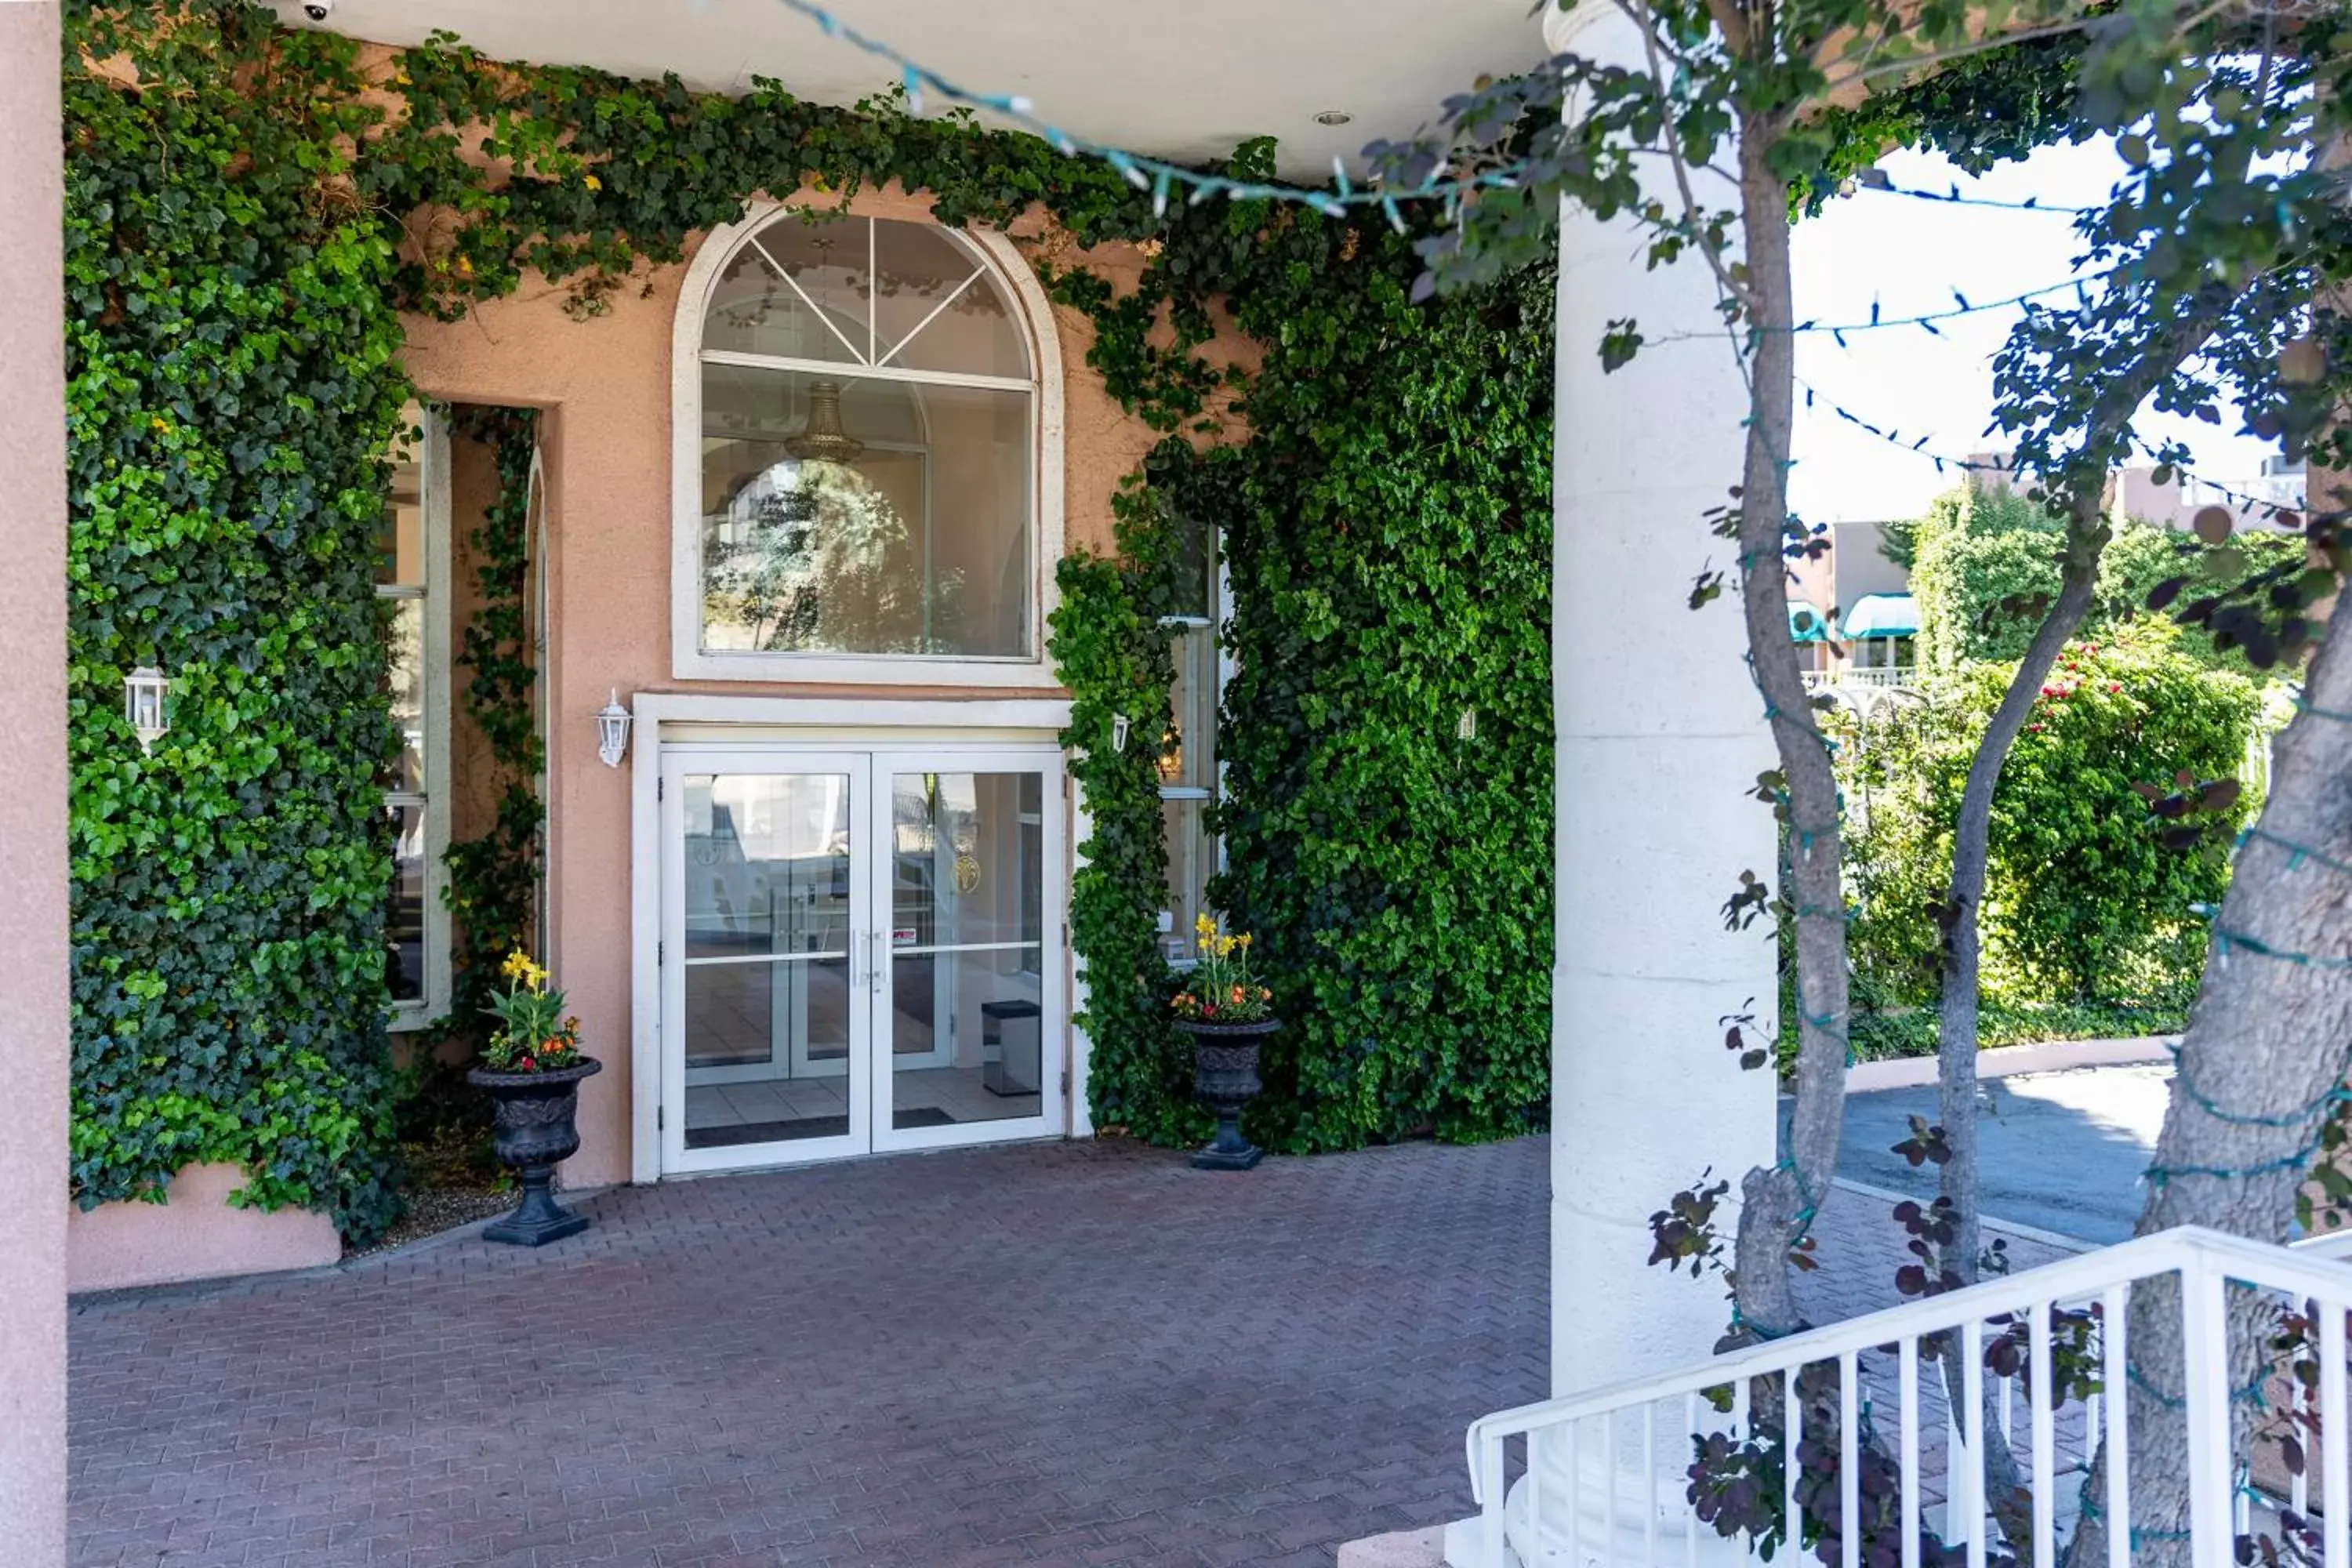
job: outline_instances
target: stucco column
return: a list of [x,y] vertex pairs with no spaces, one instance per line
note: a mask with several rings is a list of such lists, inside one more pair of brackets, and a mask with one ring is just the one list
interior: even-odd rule
[[0,1139],[0,1563],[50,1568],[65,1563],[65,1325],[68,1113],[68,918],[65,660],[65,494],[59,9],[55,0],[0,0],[0,668],[7,671],[9,743],[0,747],[0,1079],[8,1089],[8,1127]]
[[[1707,1170],[1730,1180],[1774,1155],[1774,1087],[1769,1073],[1738,1071],[1718,1019],[1751,1006],[1769,1023],[1775,1014],[1775,953],[1764,927],[1727,934],[1719,911],[1745,869],[1772,879],[1776,842],[1769,811],[1745,795],[1773,761],[1760,701],[1741,660],[1746,640],[1735,591],[1694,613],[1685,601],[1701,569],[1731,567],[1737,545],[1711,535],[1704,513],[1728,501],[1740,475],[1746,395],[1716,312],[1713,277],[1696,257],[1652,270],[1633,223],[1601,223],[1570,205],[1560,220],[1553,588],[1557,893],[1552,1049],[1552,1388],[1559,1395],[1703,1359],[1727,1325],[1721,1284],[1648,1267],[1648,1216]],[[1554,49],[1643,69],[1640,32],[1609,0],[1587,0],[1574,13],[1548,12],[1545,40]],[[1608,322],[1628,317],[1649,342],[1627,366],[1605,374],[1597,351]],[[1674,203],[1669,172],[1656,168],[1655,189]]]

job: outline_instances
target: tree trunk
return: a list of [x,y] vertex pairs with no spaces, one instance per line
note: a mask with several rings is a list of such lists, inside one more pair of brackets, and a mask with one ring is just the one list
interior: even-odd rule
[[[2311,665],[2303,710],[2276,742],[2272,790],[2215,922],[2205,976],[2179,1055],[2178,1074],[2155,1157],[2138,1235],[2194,1224],[2269,1242],[2288,1238],[2297,1195],[2352,1051],[2352,878],[2326,863],[2352,864],[2352,612],[2340,595],[2326,641]],[[2179,1292],[2170,1285],[2136,1288],[2130,1307],[2132,1510],[2137,1561],[2157,1564],[2188,1561],[2187,1432],[2177,1405],[2182,1384]],[[2262,1363],[2249,1301],[2232,1309],[2229,1386],[2250,1387]],[[2076,1563],[2097,1563],[2105,1551],[2104,1469],[2095,1468],[2085,1520],[2074,1545]],[[2257,1413],[2251,1400],[2237,1402],[2232,1427],[2242,1440]]]
[[1739,509],[1740,583],[1755,679],[1773,730],[1780,777],[1760,785],[1779,805],[1788,836],[1789,883],[1780,894],[1795,909],[1799,1030],[1794,1121],[1780,1160],[1772,1167],[1752,1169],[1743,1179],[1734,1267],[1735,1305],[1744,1330],[1769,1337],[1801,1327],[1791,1289],[1790,1252],[1804,1237],[1829,1189],[1841,1135],[1847,1045],[1848,984],[1838,790],[1831,755],[1802,679],[1789,622],[1785,548],[1789,526],[1786,489],[1794,395],[1794,347],[1786,182],[1768,165],[1778,127],[1752,119],[1743,123],[1739,145],[1745,261],[1751,310],[1751,413]]

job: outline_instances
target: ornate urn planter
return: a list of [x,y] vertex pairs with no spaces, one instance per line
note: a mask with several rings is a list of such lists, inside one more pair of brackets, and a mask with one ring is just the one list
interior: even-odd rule
[[563,1209],[552,1197],[551,1185],[557,1163],[577,1152],[581,1142],[575,1122],[579,1083],[601,1070],[601,1062],[584,1057],[572,1065],[546,1070],[506,1071],[478,1068],[467,1072],[468,1082],[484,1090],[493,1100],[495,1149],[499,1161],[517,1172],[523,1195],[516,1210],[483,1231],[486,1240],[535,1247],[581,1232],[591,1225],[587,1216]]
[[1243,1108],[1260,1092],[1259,1058],[1262,1041],[1279,1027],[1279,1020],[1267,1018],[1247,1023],[1230,1024],[1179,1019],[1176,1026],[1192,1038],[1195,1050],[1195,1089],[1217,1118],[1217,1131],[1211,1143],[1192,1154],[1191,1163],[1196,1169],[1245,1171],[1257,1166],[1265,1152],[1241,1137],[1237,1121]]

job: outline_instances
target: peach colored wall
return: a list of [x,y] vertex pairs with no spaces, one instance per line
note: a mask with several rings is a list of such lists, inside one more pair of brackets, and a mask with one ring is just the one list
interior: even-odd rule
[[66,1182],[68,1139],[68,937],[66,655],[66,495],[58,8],[55,4],[0,4],[0,543],[10,567],[0,578],[0,666],[8,672],[9,744],[0,750],[0,1069],[9,1089],[9,1123],[0,1141],[0,1561],[16,1568],[61,1568],[66,1555]]
[[73,1211],[69,1221],[68,1288],[78,1292],[322,1266],[339,1261],[342,1247],[333,1221],[324,1214],[289,1207],[268,1213],[229,1206],[228,1195],[244,1184],[243,1172],[232,1163],[185,1166],[169,1184],[170,1204],[109,1203],[93,1211]]
[[[425,394],[454,402],[541,406],[551,534],[549,669],[551,959],[604,1071],[582,1087],[582,1151],[563,1172],[574,1186],[626,1181],[630,1173],[630,775],[598,760],[593,715],[613,690],[892,698],[972,694],[927,688],[869,689],[672,679],[670,611],[672,336],[684,266],[651,271],[644,288],[616,291],[609,315],[583,321],[563,315],[564,290],[534,279],[514,298],[488,303],[455,324],[409,317],[405,365]],[[1054,324],[1066,364],[1066,547],[1108,551],[1112,539],[1111,494],[1159,436],[1121,412],[1084,362],[1089,329],[1075,312],[1056,311]],[[929,202],[888,188],[859,197],[852,210],[885,218],[927,219]],[[1113,275],[1140,270],[1140,256],[1097,252]],[[1246,361],[1248,344],[1221,339],[1216,351]],[[1035,236],[1044,226],[1026,222],[1013,232]]]

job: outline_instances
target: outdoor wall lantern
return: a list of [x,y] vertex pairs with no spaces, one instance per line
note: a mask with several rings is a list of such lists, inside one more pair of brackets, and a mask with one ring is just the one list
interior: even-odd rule
[[1124,752],[1130,727],[1130,721],[1128,715],[1121,713],[1115,713],[1112,721],[1112,750],[1116,752]]
[[169,731],[167,702],[171,681],[155,667],[142,665],[134,668],[124,677],[125,718],[142,745],[142,752],[151,752],[153,743]]
[[600,758],[609,767],[618,768],[625,753],[632,722],[631,712],[619,703],[615,688],[608,702],[596,715]]

